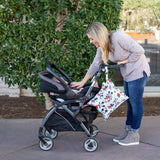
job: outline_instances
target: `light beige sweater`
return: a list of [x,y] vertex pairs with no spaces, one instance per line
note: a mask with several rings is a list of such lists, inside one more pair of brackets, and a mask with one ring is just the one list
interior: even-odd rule
[[[115,62],[129,58],[128,59],[129,62],[123,65],[120,69],[123,79],[128,82],[131,81],[138,79],[143,77],[143,72],[144,70],[149,78],[150,74],[150,68],[145,55],[144,52],[145,52],[141,45],[140,45],[135,41],[127,34],[123,32],[118,31],[112,34],[112,52],[109,53],[109,59],[114,62]],[[97,48],[97,52],[95,57],[87,72],[88,75],[92,77],[98,70],[99,69],[99,65],[103,62],[101,48]]]

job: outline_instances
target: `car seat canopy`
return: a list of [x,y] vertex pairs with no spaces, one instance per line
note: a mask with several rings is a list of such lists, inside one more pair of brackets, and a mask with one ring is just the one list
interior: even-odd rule
[[41,79],[40,86],[40,92],[42,92],[47,93],[52,92],[56,93],[61,94],[65,93],[66,91],[62,84],[51,74],[47,71],[41,71],[39,75]]

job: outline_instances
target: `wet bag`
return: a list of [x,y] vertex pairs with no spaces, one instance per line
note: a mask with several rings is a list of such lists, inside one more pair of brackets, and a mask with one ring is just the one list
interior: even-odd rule
[[113,82],[109,79],[108,78],[108,69],[106,69],[106,83],[105,81],[102,85],[102,88],[100,90],[88,103],[89,105],[94,106],[95,106],[100,113],[101,113],[105,120],[108,119],[108,118],[113,111],[119,107],[122,103],[128,99],[128,95],[127,97],[120,89],[115,86]]

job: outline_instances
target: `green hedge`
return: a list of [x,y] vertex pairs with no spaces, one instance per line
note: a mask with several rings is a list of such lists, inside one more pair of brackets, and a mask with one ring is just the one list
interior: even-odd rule
[[[78,0],[66,0],[23,0],[19,1],[11,0],[1,0],[0,7],[0,42],[1,46],[0,49],[0,77],[3,78],[8,85],[18,84],[22,88],[31,88],[35,94],[39,95],[39,82],[40,80],[38,76],[39,72],[46,69],[47,61],[52,61],[67,73],[71,77],[76,81],[80,80],[85,74],[95,55],[96,49],[93,45],[89,44],[89,41],[86,35],[86,29],[92,22],[97,21],[104,23],[109,30],[116,30],[120,22],[119,15],[121,7],[123,2],[120,0]],[[59,15],[63,17],[60,22],[57,20]]]

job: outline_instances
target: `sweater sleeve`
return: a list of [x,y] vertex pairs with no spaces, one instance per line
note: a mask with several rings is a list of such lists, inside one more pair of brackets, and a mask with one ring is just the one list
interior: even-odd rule
[[142,46],[135,41],[127,34],[123,33],[123,35],[122,35],[123,37],[119,36],[118,41],[119,45],[124,49],[130,53],[128,59],[129,62],[134,62],[138,60],[142,54],[144,54],[145,51],[144,50]]
[[100,46],[99,48],[97,48],[96,56],[95,57],[87,72],[86,74],[90,76],[91,78],[99,69],[100,64],[103,62],[102,58],[102,54]]

